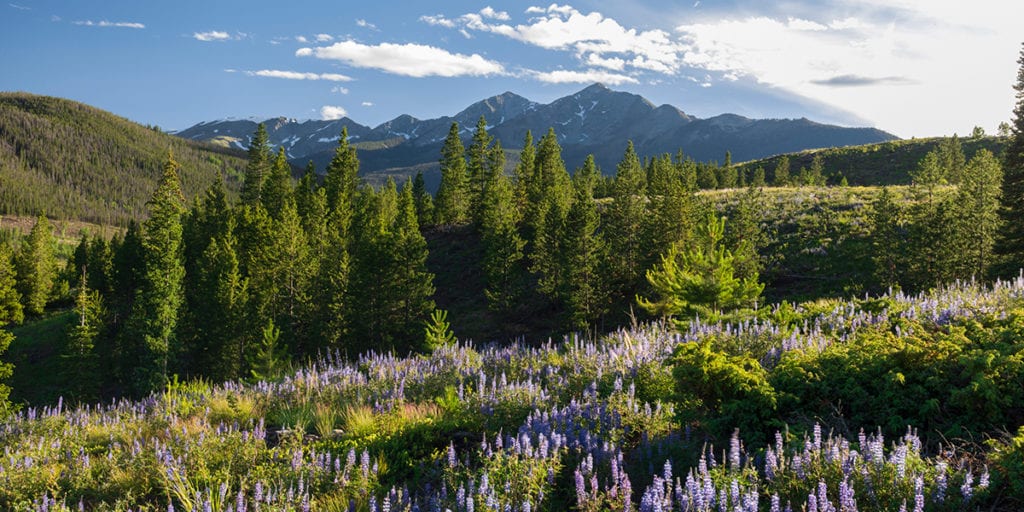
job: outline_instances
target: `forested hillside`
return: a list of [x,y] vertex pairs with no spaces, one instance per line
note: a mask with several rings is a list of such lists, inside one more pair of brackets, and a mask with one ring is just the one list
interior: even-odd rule
[[104,224],[124,226],[130,219],[141,220],[148,214],[145,204],[155,190],[162,166],[170,151],[183,165],[180,178],[184,192],[192,198],[212,183],[219,172],[225,175],[227,190],[237,192],[241,170],[245,165],[238,152],[206,144],[183,140],[74,101],[22,93],[0,93],[0,214],[36,216],[43,213],[54,218],[82,220]]
[[911,183],[911,172],[929,151],[960,145],[965,158],[971,159],[978,150],[985,149],[1000,156],[1008,142],[1006,134],[999,136],[988,136],[982,135],[960,138],[955,135],[951,137],[897,140],[857,146],[837,147],[777,155],[771,157],[740,163],[738,167],[752,173],[758,168],[763,168],[771,180],[774,176],[773,171],[779,168],[780,164],[787,167],[791,173],[799,174],[800,169],[810,169],[814,164],[814,159],[820,156],[823,165],[831,170],[830,183],[838,184],[844,177],[850,185],[872,186],[889,185],[906,185]]

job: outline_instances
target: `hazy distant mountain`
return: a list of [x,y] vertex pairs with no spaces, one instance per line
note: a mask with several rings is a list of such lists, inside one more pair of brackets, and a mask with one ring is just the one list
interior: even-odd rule
[[[571,169],[581,164],[587,154],[593,154],[605,173],[611,174],[630,139],[640,155],[683,152],[697,161],[722,160],[726,151],[730,151],[735,162],[808,149],[866,144],[897,139],[893,135],[874,128],[849,128],[816,123],[806,119],[750,119],[730,113],[706,119],[695,118],[670,105],[656,106],[639,95],[612,90],[600,84],[594,84],[572,95],[560,98],[548,104],[538,104],[509,92],[477,102],[451,117],[421,120],[405,114],[372,129],[347,118],[333,121],[298,121],[280,118],[265,121],[271,144],[284,147],[289,158],[300,167],[312,159],[321,173],[336,147],[342,126],[347,126],[350,140],[359,150],[362,173],[374,182],[385,175],[405,176],[419,170],[427,171],[429,181],[434,181],[440,147],[453,122],[459,122],[463,138],[469,140],[480,116],[486,116],[490,131],[510,153],[510,160],[515,160],[527,130],[531,130],[536,141],[551,127],[558,136],[567,166]],[[258,122],[252,120],[225,120],[202,123],[176,133],[181,137],[245,149]]]

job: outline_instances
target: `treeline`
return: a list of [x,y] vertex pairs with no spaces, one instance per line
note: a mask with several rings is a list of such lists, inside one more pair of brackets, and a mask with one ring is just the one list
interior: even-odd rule
[[[76,317],[63,357],[67,373],[75,376],[73,398],[83,400],[114,394],[143,394],[164,385],[169,376],[206,377],[215,381],[272,377],[288,365],[332,349],[352,357],[370,349],[403,353],[428,350],[432,340],[450,338],[444,314],[437,311],[425,236],[468,231],[480,246],[479,257],[466,270],[479,268],[484,289],[480,306],[500,321],[530,315],[554,318],[561,331],[599,332],[629,321],[635,305],[639,314],[714,317],[732,309],[755,307],[761,294],[760,273],[777,255],[766,227],[766,204],[756,178],[723,209],[698,190],[702,166],[678,154],[641,159],[629,143],[613,177],[605,179],[591,157],[571,173],[566,169],[553,129],[535,143],[528,132],[521,158],[512,175],[505,174],[504,150],[488,135],[482,118],[466,148],[454,123],[441,153],[442,183],[435,197],[426,191],[421,174],[399,186],[392,180],[378,190],[358,182],[359,159],[345,132],[321,182],[311,165],[295,184],[283,152],[272,154],[262,125],[253,137],[239,202],[233,203],[219,180],[188,204],[181,188],[177,161],[168,157],[158,189],[148,202],[149,218],[108,242],[100,237],[83,237],[63,272],[54,264],[52,232],[44,216],[11,257],[16,293],[6,293],[29,318],[57,298],[75,302]],[[956,278],[983,277],[993,262],[1001,170],[992,153],[980,152],[968,163],[952,145],[925,158],[914,175],[911,201],[897,201],[885,190],[874,203],[868,235],[873,274],[880,285],[922,289]]]
[[44,212],[53,218],[84,220],[107,225],[125,226],[129,220],[141,220],[147,216],[146,202],[154,191],[167,151],[171,150],[183,165],[179,176],[183,190],[192,197],[210,185],[219,172],[227,178],[227,189],[237,192],[245,162],[235,151],[177,138],[73,101],[21,93],[1,93],[0,98],[0,213],[29,216]]

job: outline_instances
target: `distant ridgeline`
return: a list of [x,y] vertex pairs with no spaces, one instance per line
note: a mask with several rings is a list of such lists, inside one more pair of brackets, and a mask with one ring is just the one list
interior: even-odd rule
[[212,183],[219,172],[226,176],[228,191],[234,195],[239,186],[240,172],[245,166],[242,152],[196,141],[189,141],[162,133],[157,127],[146,127],[98,109],[69,100],[22,93],[0,93],[0,214],[33,216],[43,213],[53,218],[74,219],[109,225],[123,225],[130,219],[140,220],[147,215],[145,204],[154,191],[169,151],[181,165],[181,184],[186,197],[192,198]]
[[[680,151],[695,162],[723,162],[727,151],[734,161],[743,161],[808,149],[867,144],[897,139],[892,134],[873,128],[850,128],[818,123],[805,119],[751,119],[730,113],[703,119],[695,117],[669,104],[657,106],[641,96],[595,84],[545,105],[508,92],[476,102],[455,115],[423,120],[405,114],[372,128],[350,119],[298,121],[281,117],[264,121],[272,148],[284,148],[288,160],[302,168],[311,160],[321,174],[332,157],[342,128],[346,127],[350,143],[360,151],[360,175],[371,184],[382,185],[390,175],[399,181],[422,171],[428,191],[435,191],[440,181],[438,153],[453,121],[462,126],[459,135],[467,145],[474,126],[482,115],[487,121],[488,133],[505,147],[508,171],[517,163],[528,129],[537,137],[553,127],[566,165],[571,170],[581,166],[589,154],[604,175],[612,175],[628,140],[641,156],[675,155]],[[176,133],[180,137],[246,149],[258,122],[251,120],[221,120],[201,123]]]

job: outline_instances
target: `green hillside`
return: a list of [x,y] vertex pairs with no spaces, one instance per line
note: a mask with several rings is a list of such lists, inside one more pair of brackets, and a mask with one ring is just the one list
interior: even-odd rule
[[[770,181],[778,162],[784,157],[789,158],[791,175],[796,175],[801,167],[810,168],[815,155],[821,155],[827,175],[836,183],[844,176],[851,185],[905,185],[910,183],[909,171],[913,170],[928,152],[937,149],[945,137],[899,140],[873,144],[801,151],[796,153],[782,154],[742,163],[736,167],[751,174],[757,167],[763,167]],[[960,139],[965,156],[968,161],[981,149],[986,149],[999,156],[1009,140],[1003,137],[987,136],[985,137]]]
[[123,224],[130,219],[141,219],[145,214],[145,203],[152,194],[169,150],[181,165],[181,180],[184,193],[189,197],[206,188],[220,170],[227,178],[229,189],[236,190],[245,163],[238,151],[184,140],[83,104],[64,99],[21,93],[0,93],[0,215],[36,215],[44,211],[50,217],[84,220],[105,224]]

